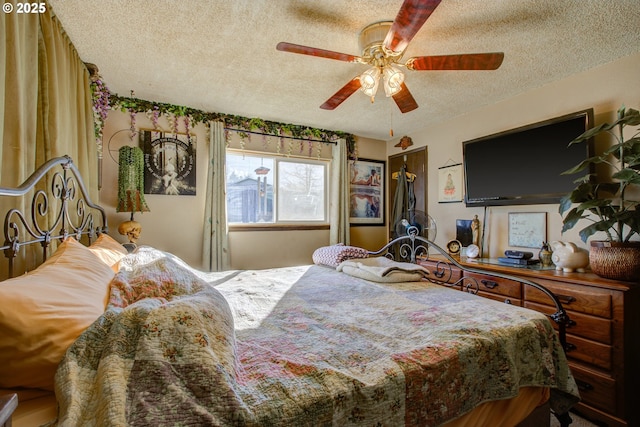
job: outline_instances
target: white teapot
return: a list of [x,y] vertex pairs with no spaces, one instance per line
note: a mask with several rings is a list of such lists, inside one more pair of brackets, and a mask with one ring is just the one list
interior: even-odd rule
[[580,272],[584,272],[589,263],[589,252],[585,249],[580,248],[571,242],[554,241],[550,244],[553,251],[552,258],[553,263],[556,265],[556,270],[561,270],[565,272],[571,272],[575,271]]

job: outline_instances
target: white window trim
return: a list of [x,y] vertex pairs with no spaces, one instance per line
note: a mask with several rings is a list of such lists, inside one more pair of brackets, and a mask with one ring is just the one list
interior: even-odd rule
[[[325,229],[330,226],[329,215],[330,193],[330,187],[329,183],[331,166],[331,159],[321,158],[312,158],[305,156],[291,154],[287,155],[269,152],[253,151],[228,148],[225,153],[233,155],[272,158],[274,161],[274,175],[273,196],[275,205],[274,210],[275,221],[268,223],[242,223],[236,222],[227,224],[230,231],[238,231],[267,230],[284,229],[288,230],[295,229]],[[316,220],[302,221],[294,220],[290,221],[278,219],[277,199],[278,199],[277,163],[281,161],[286,162],[302,161],[311,164],[323,165],[325,169],[324,172],[324,220]],[[225,194],[226,192],[226,178],[225,180]]]

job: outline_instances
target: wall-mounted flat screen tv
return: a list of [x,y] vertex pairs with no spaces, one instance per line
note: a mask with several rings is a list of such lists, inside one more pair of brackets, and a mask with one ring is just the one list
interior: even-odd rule
[[573,167],[588,157],[593,155],[593,141],[567,146],[571,141],[593,126],[593,109],[588,109],[499,133],[463,142],[463,159],[465,180],[465,201],[467,206],[492,206],[558,203],[560,199],[574,188],[574,181],[585,174],[581,173],[574,175],[561,175],[561,173]]

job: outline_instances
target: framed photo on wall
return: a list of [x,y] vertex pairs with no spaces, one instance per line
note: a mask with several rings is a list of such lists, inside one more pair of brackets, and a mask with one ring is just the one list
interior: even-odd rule
[[358,159],[349,163],[350,189],[350,196],[349,200],[350,206],[350,223],[353,225],[385,225],[385,162],[383,161],[364,159]]
[[194,135],[180,134],[150,130],[142,130],[139,132],[140,138],[140,144],[143,148],[145,160],[145,174],[144,178],[145,194],[184,195],[196,195],[196,141]]
[[462,182],[463,165],[460,163],[457,164],[440,167],[438,173],[438,202],[443,203],[462,202],[463,198],[463,180]]

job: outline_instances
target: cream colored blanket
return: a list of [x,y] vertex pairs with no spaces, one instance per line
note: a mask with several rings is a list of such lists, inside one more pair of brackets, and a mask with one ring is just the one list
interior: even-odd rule
[[429,272],[423,267],[417,264],[393,261],[385,257],[372,257],[370,258],[348,260],[344,261],[338,265],[337,270],[358,278],[383,283],[393,283],[419,281],[428,276]]

